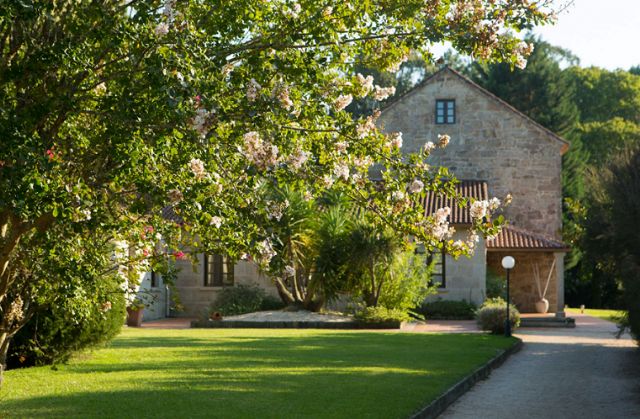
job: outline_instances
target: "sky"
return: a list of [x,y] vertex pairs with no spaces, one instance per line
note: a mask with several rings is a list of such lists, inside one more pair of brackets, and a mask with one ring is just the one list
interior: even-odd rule
[[[565,11],[559,14],[557,23],[553,26],[538,27],[534,32],[550,43],[568,49],[580,58],[580,65],[584,67],[594,65],[612,70],[617,68],[628,69],[632,66],[640,65],[640,0],[574,0],[572,4],[567,7]],[[557,0],[556,4],[560,4],[567,0]]]

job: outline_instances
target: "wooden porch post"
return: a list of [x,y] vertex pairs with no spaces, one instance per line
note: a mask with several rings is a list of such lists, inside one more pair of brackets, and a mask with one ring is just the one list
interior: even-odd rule
[[556,277],[556,298],[557,302],[556,315],[557,318],[565,318],[564,305],[564,262],[565,252],[554,252],[555,261]]

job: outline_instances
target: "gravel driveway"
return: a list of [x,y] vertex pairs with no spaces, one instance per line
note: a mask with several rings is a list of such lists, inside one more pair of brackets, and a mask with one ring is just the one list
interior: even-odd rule
[[617,330],[614,324],[584,315],[576,315],[576,329],[520,329],[517,334],[525,343],[521,351],[510,358],[486,380],[478,384],[445,411],[439,418],[581,418],[640,418],[640,351],[628,335],[618,340],[612,334]]

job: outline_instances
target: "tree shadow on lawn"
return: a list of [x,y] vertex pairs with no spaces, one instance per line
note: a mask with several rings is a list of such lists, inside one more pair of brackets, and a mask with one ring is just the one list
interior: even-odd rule
[[[180,337],[127,338],[116,341],[110,351],[135,353],[139,360],[140,351],[149,352],[147,357],[138,361],[111,364],[89,361],[70,365],[61,370],[78,387],[63,394],[43,394],[20,400],[3,400],[4,408],[20,417],[94,417],[98,416],[119,417],[322,417],[403,417],[420,408],[496,353],[496,339],[482,335],[448,335],[361,333],[334,333],[288,336],[247,336],[229,335],[199,339]],[[94,379],[101,383],[101,388],[86,388],[81,382]],[[54,386],[69,386],[54,377],[57,372],[51,371],[51,381]]]

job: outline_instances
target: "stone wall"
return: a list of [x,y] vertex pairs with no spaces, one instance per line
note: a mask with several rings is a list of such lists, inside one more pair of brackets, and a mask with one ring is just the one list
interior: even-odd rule
[[[216,299],[223,287],[217,286],[216,287],[204,286],[204,264],[202,254],[198,254],[198,262],[195,266],[188,260],[180,260],[176,261],[176,265],[180,271],[179,271],[176,282],[176,288],[184,311],[178,312],[173,312],[173,315],[184,317],[197,317],[207,310],[211,304]],[[256,265],[250,262],[244,261],[239,261],[234,268],[234,283],[237,285],[255,285],[261,288],[271,295],[277,296],[276,288],[268,278],[258,272]]]
[[[510,274],[510,290],[512,302],[516,305],[520,312],[527,313],[535,313],[535,302],[539,300],[536,282],[534,276],[534,264],[538,265],[540,274],[541,286],[543,290],[547,277],[555,256],[553,252],[489,252],[487,255],[487,262],[488,268],[504,276],[505,272],[501,265],[501,261],[503,257],[509,255],[514,257],[515,261],[515,265]],[[549,313],[557,312],[557,270],[554,268],[545,298],[549,301]]]
[[[508,193],[513,194],[513,202],[504,215],[515,226],[559,239],[561,227],[561,143],[523,117],[471,85],[452,72],[446,70],[440,72],[424,85],[414,90],[387,108],[380,117],[379,124],[385,132],[403,132],[403,150],[410,152],[419,150],[428,140],[437,143],[437,134],[449,134],[452,142],[445,149],[435,151],[430,158],[431,164],[446,166],[460,179],[487,180],[490,195],[502,198]],[[435,99],[456,99],[456,123],[451,125],[435,124]]]
[[[431,301],[439,299],[448,300],[465,300],[473,303],[479,305],[484,301],[486,294],[486,249],[484,241],[480,241],[477,245],[476,249],[472,257],[468,258],[463,256],[455,259],[447,254],[445,263],[446,287],[439,289],[437,295],[428,297],[427,301]],[[461,230],[454,234],[453,240],[465,240],[469,231]]]

